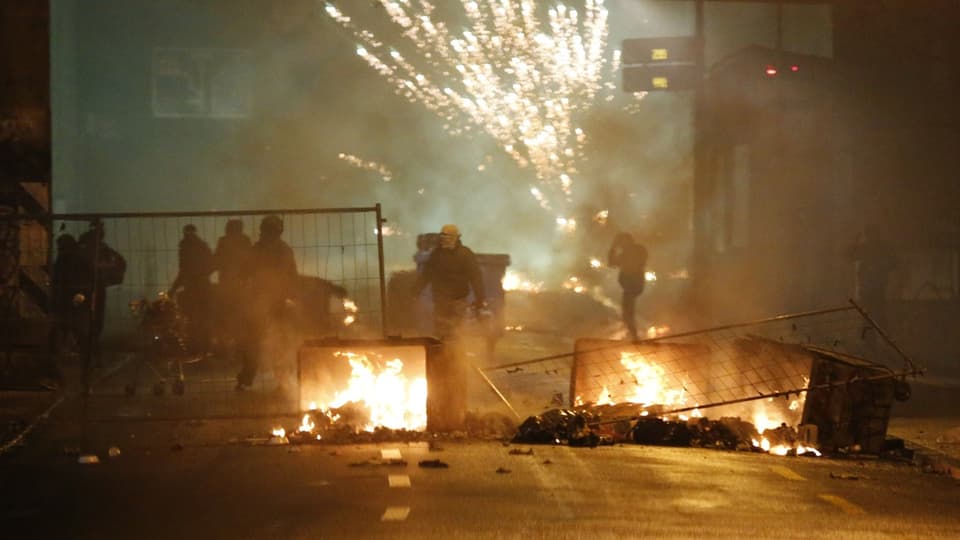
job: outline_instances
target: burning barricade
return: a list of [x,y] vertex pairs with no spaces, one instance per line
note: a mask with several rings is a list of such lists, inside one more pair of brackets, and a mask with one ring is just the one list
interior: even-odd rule
[[[910,397],[906,377],[922,373],[856,305],[852,307],[788,316],[694,332],[655,337],[637,342],[590,339],[577,340],[569,369],[569,398],[550,405],[567,407],[528,418],[515,437],[515,442],[565,444],[616,442],[747,450],[782,455],[817,455],[821,452],[882,454],[886,445],[886,430],[893,402]],[[534,376],[549,384],[554,396],[562,394],[545,373],[556,372],[557,358],[553,357],[486,369],[485,375],[500,384],[498,392],[511,397],[510,381],[529,393]],[[905,362],[900,372],[886,366],[892,359]]]

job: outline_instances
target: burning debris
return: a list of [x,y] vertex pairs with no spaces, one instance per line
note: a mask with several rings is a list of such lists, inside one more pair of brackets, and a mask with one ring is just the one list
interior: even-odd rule
[[566,444],[572,446],[591,446],[629,442],[646,445],[711,448],[729,450],[765,452],[778,455],[820,455],[816,449],[802,445],[796,430],[784,424],[777,428],[759,433],[754,424],[736,417],[725,417],[715,420],[699,417],[684,419],[668,419],[653,415],[641,416],[632,419],[623,417],[624,406],[606,406],[572,409],[556,409],[529,418],[521,425],[513,439],[513,443],[540,444]]
[[516,443],[547,444],[566,444],[572,446],[595,446],[599,444],[613,442],[608,438],[604,439],[598,432],[590,427],[596,417],[590,413],[585,411],[558,409],[553,409],[541,415],[530,417],[521,424],[513,440]]

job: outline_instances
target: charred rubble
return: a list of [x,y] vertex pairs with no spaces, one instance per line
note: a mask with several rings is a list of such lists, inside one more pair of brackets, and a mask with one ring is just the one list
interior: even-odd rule
[[[755,450],[760,436],[753,424],[736,417],[725,417],[715,420],[704,418],[692,418],[688,420],[673,420],[652,416],[641,416],[633,418],[618,418],[605,413],[611,412],[601,407],[596,408],[554,409],[527,419],[523,422],[512,439],[513,443],[536,444],[560,444],[572,446],[595,446],[603,444],[624,443],[664,446],[712,448],[730,450]],[[775,429],[764,431],[763,436],[772,446],[794,446],[799,438],[795,429],[784,424]]]

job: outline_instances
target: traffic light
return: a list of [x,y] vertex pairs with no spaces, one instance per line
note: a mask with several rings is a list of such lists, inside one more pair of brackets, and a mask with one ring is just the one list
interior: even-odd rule
[[699,68],[692,64],[676,64],[672,65],[645,65],[624,67],[622,71],[622,87],[625,92],[637,92],[691,90],[695,89],[699,81]]
[[694,90],[701,80],[700,70],[696,63],[697,57],[697,40],[692,37],[667,37],[665,38],[643,38],[623,40],[621,49],[622,73],[622,87],[625,92],[636,92]]
[[629,65],[659,63],[696,63],[696,52],[695,39],[691,37],[668,37],[666,38],[648,38],[628,39],[622,40],[621,53],[621,60],[623,65]]

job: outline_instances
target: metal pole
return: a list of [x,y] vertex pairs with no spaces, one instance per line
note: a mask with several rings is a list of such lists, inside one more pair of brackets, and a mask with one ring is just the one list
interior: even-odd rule
[[384,260],[383,237],[382,225],[384,221],[382,217],[381,204],[377,203],[375,207],[376,217],[377,242],[379,269],[379,279],[382,335],[386,338],[388,334],[387,321],[387,304]]
[[900,354],[902,358],[909,366],[913,374],[921,374],[925,371],[922,369],[918,369],[910,356],[905,353],[894,341],[869,315],[859,304],[852,299],[849,299],[850,304],[855,307],[862,317],[869,322],[873,329],[877,331],[880,336],[895,350]]
[[502,401],[515,416],[519,420],[523,419],[520,415],[490,379],[489,379],[481,368],[475,366],[476,371],[477,371],[486,383],[492,390]]

